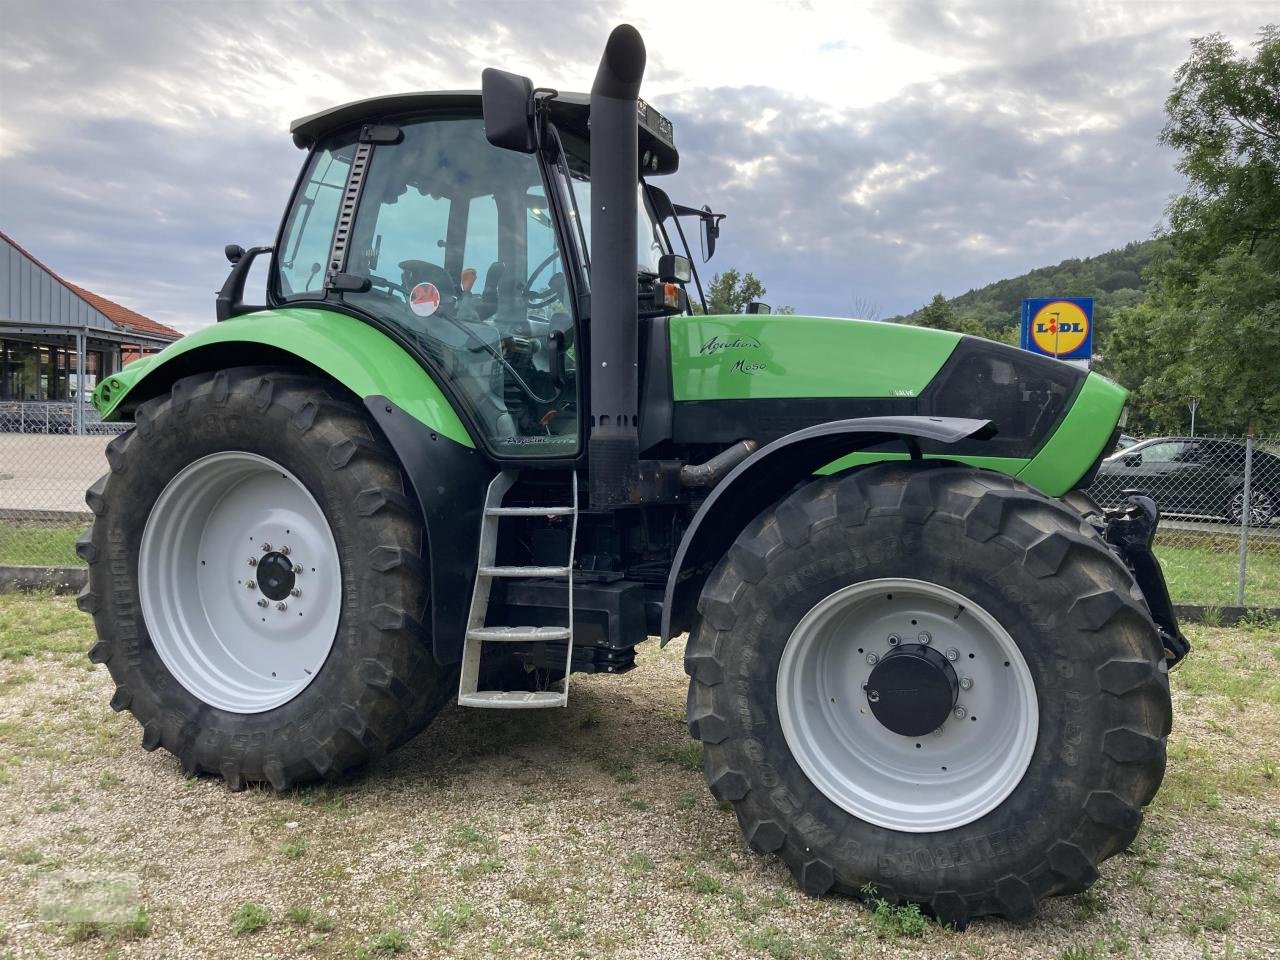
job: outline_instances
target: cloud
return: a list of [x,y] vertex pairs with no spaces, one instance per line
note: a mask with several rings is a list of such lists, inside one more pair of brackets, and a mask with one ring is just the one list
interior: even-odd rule
[[645,93],[675,121],[683,168],[666,186],[681,202],[709,203],[730,215],[713,268],[734,265],[757,272],[770,288],[769,299],[811,312],[847,314],[853,296],[881,304],[887,314],[1067,256],[1084,256],[1149,234],[1178,183],[1170,155],[1154,143],[1173,69],[1187,54],[1186,39],[1220,27],[1245,42],[1265,18],[1263,5],[1235,4],[1215,12],[1184,4],[1041,4],[913,0],[887,5],[811,4],[563,3],[178,4],[9,1],[0,42],[0,226],[69,279],[188,331],[211,320],[213,293],[226,275],[222,244],[271,242],[302,157],[286,135],[289,120],[339,102],[408,89],[475,87],[486,64],[525,72],[540,84],[584,90],[610,25],[632,17],[650,41]]

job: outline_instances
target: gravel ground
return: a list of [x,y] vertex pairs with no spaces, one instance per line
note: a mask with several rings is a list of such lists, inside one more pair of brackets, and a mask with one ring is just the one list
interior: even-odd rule
[[1101,882],[1084,895],[1052,902],[1027,926],[986,919],[959,933],[843,898],[812,900],[798,894],[780,862],[748,852],[732,816],[713,801],[703,786],[699,749],[684,734],[682,644],[645,644],[639,668],[623,678],[576,678],[567,710],[520,714],[449,709],[424,735],[358,781],[276,795],[259,789],[233,794],[212,779],[185,780],[168,754],[142,752],[134,720],[109,710],[110,680],[83,660],[90,624],[64,599],[0,599],[0,957],[437,957],[804,958],[915,957],[925,958],[1280,957],[1280,758],[1275,731],[1280,717],[1280,629],[1195,629],[1196,656],[1175,674],[1176,717],[1168,779],[1132,849],[1104,865]]

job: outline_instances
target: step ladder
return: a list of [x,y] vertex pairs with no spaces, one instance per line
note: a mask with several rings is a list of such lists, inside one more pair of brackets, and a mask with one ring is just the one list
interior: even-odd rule
[[[499,709],[534,709],[566,706],[573,648],[573,585],[572,568],[578,516],[578,494],[576,473],[572,475],[572,506],[502,506],[503,498],[517,480],[516,471],[502,471],[494,478],[487,491],[479,544],[477,571],[465,638],[458,701],[463,706]],[[564,678],[561,691],[507,691],[478,689],[483,644],[493,642],[538,642],[567,640]],[[566,578],[568,586],[568,626],[485,626],[491,588],[495,578]],[[501,518],[519,516],[543,517],[568,516],[572,518],[567,562],[565,566],[500,566],[495,563]]]

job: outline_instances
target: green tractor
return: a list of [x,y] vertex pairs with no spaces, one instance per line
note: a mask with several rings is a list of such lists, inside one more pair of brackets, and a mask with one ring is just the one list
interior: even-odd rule
[[[137,717],[144,748],[170,750],[187,775],[219,774],[233,790],[260,781],[280,790],[357,771],[419,733],[449,700],[470,708],[527,709],[564,707],[571,673],[625,673],[640,642],[687,635],[688,718],[713,796],[733,806],[748,845],[783,858],[807,894],[861,891],[922,903],[945,923],[987,914],[1028,918],[1042,898],[1087,889],[1101,861],[1128,847],[1163,776],[1171,712],[1167,669],[1187,652],[1150,546],[1159,515],[1144,497],[1104,514],[1080,493],[1117,440],[1127,393],[1101,377],[994,342],[911,326],[802,316],[706,315],[685,232],[712,254],[722,215],[673,202],[653,181],[679,164],[671,123],[638,97],[646,50],[631,26],[612,32],[589,96],[562,93],[489,69],[480,92],[411,93],[338,106],[292,124],[305,160],[273,247],[226,249],[232,265],[212,325],[104,380],[93,399],[105,419],[136,423],[108,446],[109,472],[86,493],[95,521],[78,546],[90,574],[79,605],[93,615],[98,638],[89,654],[117,683],[111,706]],[[265,305],[243,303],[248,268],[260,254],[271,259]]]

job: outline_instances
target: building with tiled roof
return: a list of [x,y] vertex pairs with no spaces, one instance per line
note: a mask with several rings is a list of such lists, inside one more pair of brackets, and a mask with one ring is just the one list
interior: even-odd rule
[[62,278],[0,231],[0,422],[12,420],[16,414],[25,425],[30,419],[28,405],[43,405],[45,420],[56,404],[66,408],[54,419],[77,431],[83,431],[86,403],[76,403],[77,397],[86,401],[99,380],[118,371],[127,362],[158,351],[181,336],[180,332]]

